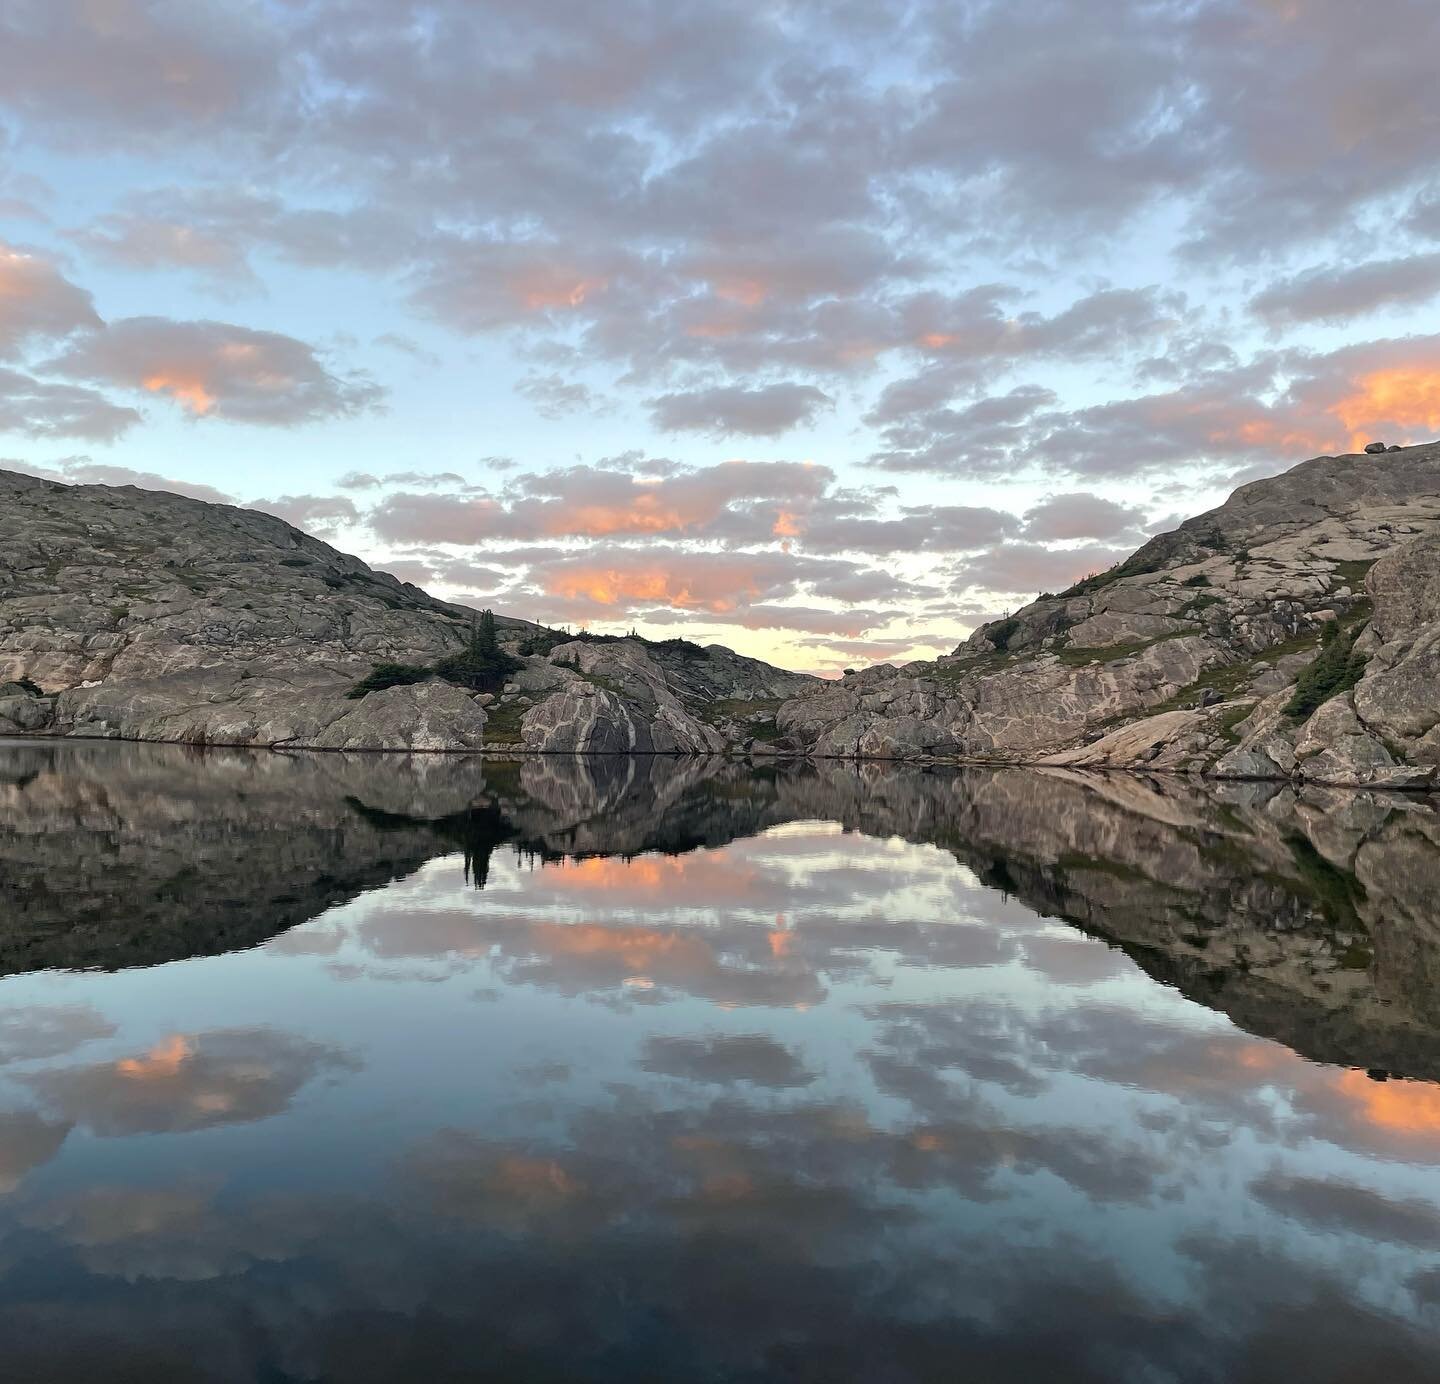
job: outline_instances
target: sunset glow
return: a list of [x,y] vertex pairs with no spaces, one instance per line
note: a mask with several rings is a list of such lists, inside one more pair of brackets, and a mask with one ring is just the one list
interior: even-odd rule
[[202,380],[192,375],[169,371],[155,373],[145,377],[142,382],[144,388],[153,393],[167,393],[193,414],[202,416],[210,412],[217,402]]
[[1373,439],[1375,426],[1385,424],[1414,431],[1426,439],[1440,432],[1440,368],[1427,366],[1391,368],[1374,372],[1361,378],[1355,393],[1332,406],[1330,411],[1350,430],[1350,446],[1357,450]]
[[120,1059],[115,1065],[116,1072],[127,1080],[142,1082],[173,1079],[194,1055],[195,1050],[192,1041],[184,1035],[175,1034],[163,1040],[139,1058]]

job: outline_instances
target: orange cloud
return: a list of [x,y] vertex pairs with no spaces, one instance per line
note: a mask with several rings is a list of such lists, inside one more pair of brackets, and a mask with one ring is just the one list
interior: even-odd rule
[[[587,568],[582,565],[546,577],[545,588],[548,595],[570,599],[586,598],[606,607],[629,601],[661,602],[678,608],[705,610],[715,614],[729,613],[736,609],[740,596],[696,592],[690,582],[663,568],[621,570],[616,568]],[[758,588],[742,583],[742,594],[758,597]]]
[[115,1065],[116,1073],[127,1079],[137,1081],[162,1081],[174,1079],[195,1053],[194,1044],[184,1035],[177,1034],[167,1037],[139,1058],[120,1059]]
[[768,296],[768,287],[761,279],[748,277],[727,277],[716,279],[713,283],[714,291],[718,297],[748,307],[759,306]]
[[670,970],[692,966],[707,970],[713,963],[713,955],[709,946],[695,936],[649,928],[612,928],[597,924],[546,924],[538,924],[531,932],[535,942],[548,955],[588,958],[614,958],[627,972],[638,974],[661,968]]
[[580,307],[594,293],[601,291],[608,286],[608,280],[600,277],[574,279],[554,271],[538,270],[519,278],[513,287],[516,295],[526,309],[534,311]]
[[1424,1083],[1399,1080],[1377,1081],[1359,1070],[1342,1072],[1335,1080],[1335,1089],[1350,1102],[1357,1113],[1373,1126],[1405,1135],[1440,1136],[1440,1088]]
[[741,329],[740,325],[733,321],[714,321],[714,322],[694,324],[686,328],[686,334],[692,337],[711,339],[722,339],[738,335]]
[[1349,429],[1351,446],[1358,448],[1371,439],[1371,431],[1377,424],[1390,424],[1397,427],[1422,429],[1429,433],[1440,432],[1440,368],[1421,365],[1380,369],[1360,377],[1354,392],[1328,409]]
[[681,856],[645,855],[630,860],[614,857],[569,861],[546,867],[545,884],[553,890],[567,894],[625,896],[652,898],[657,895],[692,903],[717,898],[731,900],[752,894],[757,878],[755,870],[706,852]]
[[679,530],[695,519],[674,508],[662,508],[654,497],[640,496],[632,506],[589,505],[555,514],[549,518],[544,530],[547,536],[606,536],[618,533],[658,533]]
[[502,1157],[496,1165],[490,1180],[491,1189],[504,1196],[533,1206],[556,1204],[572,1199],[581,1189],[581,1185],[555,1160],[517,1156]]
[[1211,440],[1217,442],[1242,441],[1253,446],[1269,448],[1284,453],[1322,453],[1336,448],[1339,441],[1335,433],[1302,428],[1294,428],[1283,422],[1267,418],[1251,420],[1228,429],[1222,429],[1213,434]]
[[143,378],[142,385],[148,391],[154,393],[167,393],[197,416],[205,415],[215,406],[215,398],[208,390],[204,381],[199,375],[178,370],[159,370]]

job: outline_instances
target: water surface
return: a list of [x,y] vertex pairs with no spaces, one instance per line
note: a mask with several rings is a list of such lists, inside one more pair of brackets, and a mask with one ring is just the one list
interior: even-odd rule
[[1440,816],[1422,799],[1061,774],[742,766],[717,762],[251,754],[32,742],[0,746],[0,1329],[7,1380],[55,1380],[1054,1381],[1434,1380],[1440,1369]]

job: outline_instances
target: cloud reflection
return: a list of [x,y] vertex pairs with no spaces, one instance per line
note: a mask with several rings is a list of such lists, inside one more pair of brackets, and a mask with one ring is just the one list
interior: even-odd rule
[[194,1034],[171,1034],[135,1056],[97,1064],[49,1070],[19,1078],[52,1110],[102,1136],[176,1132],[261,1120],[284,1110],[305,1084],[321,1076],[356,1070],[355,1059],[340,1049],[274,1030],[241,1028]]

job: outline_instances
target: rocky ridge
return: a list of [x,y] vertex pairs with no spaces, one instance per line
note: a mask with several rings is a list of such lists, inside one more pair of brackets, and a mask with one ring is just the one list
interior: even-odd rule
[[[1323,783],[1415,788],[1434,784],[1440,760],[1440,443],[1368,455],[1322,457],[1238,489],[1225,504],[1153,539],[1125,562],[977,630],[953,655],[935,662],[870,668],[781,706],[776,719],[784,745],[817,756],[966,759],[1189,771],[1233,778],[1291,778]],[[1311,690],[1313,706],[1297,707],[1297,679]]]
[[809,689],[817,680],[771,667],[723,648],[671,641],[577,639],[518,620],[497,617],[500,645],[519,658],[520,670],[494,692],[478,692],[437,679],[387,688],[353,700],[349,692],[379,662],[428,665],[465,647],[475,612],[428,595],[263,513],[132,487],[72,486],[0,471],[0,733],[333,749],[475,750],[497,748],[557,752],[714,753],[768,734],[780,701]]

